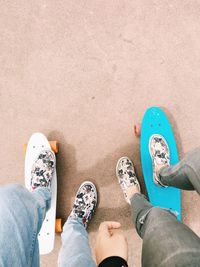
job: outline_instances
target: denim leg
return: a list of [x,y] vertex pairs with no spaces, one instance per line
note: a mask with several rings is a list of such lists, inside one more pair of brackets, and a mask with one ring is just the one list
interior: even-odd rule
[[182,189],[187,190],[196,190],[200,195],[200,148],[197,148],[191,152],[186,155],[179,163],[173,166],[163,168],[160,172],[160,178],[161,182],[165,185],[172,186]]
[[140,194],[135,194],[131,200],[131,206],[133,222],[135,223],[136,229],[139,235],[143,238],[142,259],[142,267],[167,267],[200,266],[200,238],[190,229],[185,225],[178,221],[174,215],[167,210],[156,207],[152,207],[145,197]]
[[79,267],[77,266],[86,267],[96,267],[96,265],[92,257],[91,251],[88,239],[88,234],[80,219],[74,219],[68,218],[63,228],[63,232],[61,236],[62,242],[62,246],[59,253],[58,264],[59,267]]
[[15,184],[13,185],[0,186],[0,236],[1,234],[0,243],[0,266],[5,267],[35,267],[39,266],[39,252],[37,236],[40,230],[46,211],[49,207],[50,203],[50,192],[45,188],[38,188],[33,193],[29,192],[26,188],[20,185]]

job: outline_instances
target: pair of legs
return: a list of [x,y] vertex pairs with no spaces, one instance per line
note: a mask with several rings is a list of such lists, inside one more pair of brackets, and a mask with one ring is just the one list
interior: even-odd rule
[[[55,168],[56,162],[54,153],[50,149],[42,150],[36,158],[31,170],[31,176],[29,190],[19,184],[0,186],[0,266],[5,267],[35,267],[40,266],[39,259],[39,250],[38,235],[47,211],[50,207],[51,201],[51,183]],[[62,236],[62,247],[59,256],[59,266],[96,266],[92,258],[88,242],[88,238],[86,230],[87,224],[93,215],[97,201],[97,194],[95,186],[90,182],[85,182],[80,187],[77,193],[73,207],[69,217],[65,224]]]
[[[51,194],[49,190],[45,187],[38,187],[33,192],[29,192],[25,187],[15,184],[0,187],[0,231],[1,235],[0,242],[0,267],[35,267],[40,266],[39,259],[39,249],[37,237],[44,219],[46,212],[50,206]],[[86,187],[90,196],[92,195],[90,193],[92,184],[86,182],[79,188],[72,211],[63,228],[63,232],[61,236],[62,244],[59,254],[58,262],[58,266],[65,267],[75,267],[79,266],[84,267],[97,267],[96,263],[92,256],[88,238],[88,234],[86,229],[87,223],[91,217],[91,204],[87,214],[78,213],[82,211],[79,205],[81,201],[82,194],[86,195],[87,193],[83,191]],[[110,242],[112,247],[107,247],[108,250],[104,251],[104,258],[100,254],[99,261],[101,261],[105,258],[116,254],[124,259],[128,255],[123,256],[126,244],[122,234],[118,233]],[[121,226],[117,223],[108,222],[101,224],[101,233],[105,238],[104,248],[106,249],[106,242],[109,246],[107,235],[110,228],[118,228]],[[113,240],[116,244],[113,249]],[[85,205],[82,203],[81,208]],[[91,203],[91,199],[87,200]],[[90,217],[86,216],[90,213]],[[121,248],[125,247],[121,252]]]
[[[44,218],[50,204],[51,194],[48,187],[38,185],[38,179],[34,178],[33,184],[34,191],[30,192],[20,185],[10,185],[0,187],[0,266],[39,266],[39,252],[37,236],[39,232]],[[199,237],[183,224],[177,221],[175,216],[169,211],[154,207],[147,201],[146,197],[141,194],[137,184],[134,184],[127,189],[127,198],[131,205],[132,218],[138,233],[143,239],[142,262],[142,266],[154,267],[157,266],[167,267],[180,266],[200,266],[200,241]],[[94,187],[90,184],[85,184],[78,192],[74,206],[70,215],[64,226],[62,237],[62,246],[59,255],[59,266],[67,266],[72,267],[77,266],[90,267],[97,266],[92,257],[88,241],[88,237],[86,229],[87,223],[91,218],[97,201]],[[174,186],[183,189],[200,191],[200,148],[187,155],[180,163],[172,167],[166,167],[160,170],[159,177],[162,183],[167,186]],[[100,257],[97,261],[99,263],[105,258],[111,256],[123,256],[123,255],[113,252]],[[97,254],[102,251],[105,246],[109,236],[106,235],[105,243],[99,242]],[[100,236],[110,232],[109,226],[104,225],[100,231]],[[112,243],[116,244],[117,240],[113,238]],[[115,225],[111,228],[119,228],[119,225]],[[124,242],[120,234],[118,239]],[[121,249],[125,249],[125,243]]]
[[[50,204],[51,199],[51,195],[48,189],[44,187],[40,187],[36,189],[31,194],[27,189],[20,185],[9,185],[0,187],[0,231],[1,235],[0,242],[0,266],[9,267],[25,267],[30,266],[35,267],[39,266],[39,249],[37,237]],[[73,218],[68,218],[67,222],[65,223],[62,235],[62,247],[59,256],[59,266],[86,266],[91,267],[96,266],[91,254],[88,241],[88,237],[86,229],[81,218]]]
[[[200,266],[200,238],[190,229],[188,227],[177,220],[174,214],[167,210],[152,206],[147,200],[145,196],[141,194],[137,179],[135,175],[133,163],[127,158],[125,157],[120,160],[118,171],[120,181],[126,200],[131,204],[132,219],[138,234],[143,239],[142,258],[142,266],[146,266],[150,267],[157,266],[167,267],[180,266]],[[185,156],[183,160],[174,166],[169,166],[164,162],[164,168],[161,164],[156,167],[154,163],[154,175],[159,176],[154,181],[156,180],[158,184],[165,186],[171,186],[186,190],[195,190],[200,194],[200,147]],[[127,182],[128,179],[130,181],[133,180],[132,184]],[[159,162],[160,158],[156,161]]]

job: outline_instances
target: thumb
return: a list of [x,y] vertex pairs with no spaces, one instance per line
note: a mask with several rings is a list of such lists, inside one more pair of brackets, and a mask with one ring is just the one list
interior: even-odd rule
[[104,221],[106,222],[102,222],[100,225],[99,230],[100,232],[104,232],[104,233],[109,235],[110,237],[110,230],[114,229],[118,229],[122,226],[121,225],[119,222],[111,221]]

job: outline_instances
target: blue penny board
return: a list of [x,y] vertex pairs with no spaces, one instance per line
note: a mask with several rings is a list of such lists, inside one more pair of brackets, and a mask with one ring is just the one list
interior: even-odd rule
[[177,147],[172,128],[168,119],[163,110],[157,107],[150,107],[145,113],[142,121],[140,142],[141,158],[142,168],[145,182],[150,202],[154,206],[158,206],[162,208],[166,208],[171,210],[176,213],[177,219],[181,221],[181,193],[179,189],[173,187],[169,187],[165,188],[159,186],[154,183],[153,179],[152,160],[149,151],[149,141],[150,137],[154,134],[159,134],[163,136],[166,140],[168,144],[170,152],[170,165],[174,165],[179,161]]

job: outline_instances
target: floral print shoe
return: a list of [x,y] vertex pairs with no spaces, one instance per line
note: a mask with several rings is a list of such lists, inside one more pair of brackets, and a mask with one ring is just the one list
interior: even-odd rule
[[140,192],[141,191],[140,186],[140,185],[136,176],[134,166],[132,161],[127,157],[123,157],[118,160],[116,168],[116,175],[118,179],[118,181],[121,187],[124,194],[125,199],[130,205],[130,201],[127,195],[127,188],[136,184]]
[[38,187],[47,187],[50,191],[51,185],[51,181],[55,168],[56,161],[55,156],[55,154],[50,150],[45,150],[41,152],[40,152],[34,164],[33,165],[31,173],[31,191],[33,191]]
[[97,203],[97,193],[95,185],[91,182],[87,181],[83,183],[82,183],[77,192],[73,206],[71,213],[69,217],[70,218],[78,218],[82,219],[82,222],[86,229],[88,224],[88,223],[91,219],[94,213]]
[[159,177],[159,173],[160,169],[166,166],[169,166],[170,164],[170,157],[169,148],[167,143],[164,137],[158,134],[155,134],[151,136],[149,140],[149,152],[152,159],[153,173],[153,179],[156,184],[161,186],[166,187],[166,186],[162,184]]

